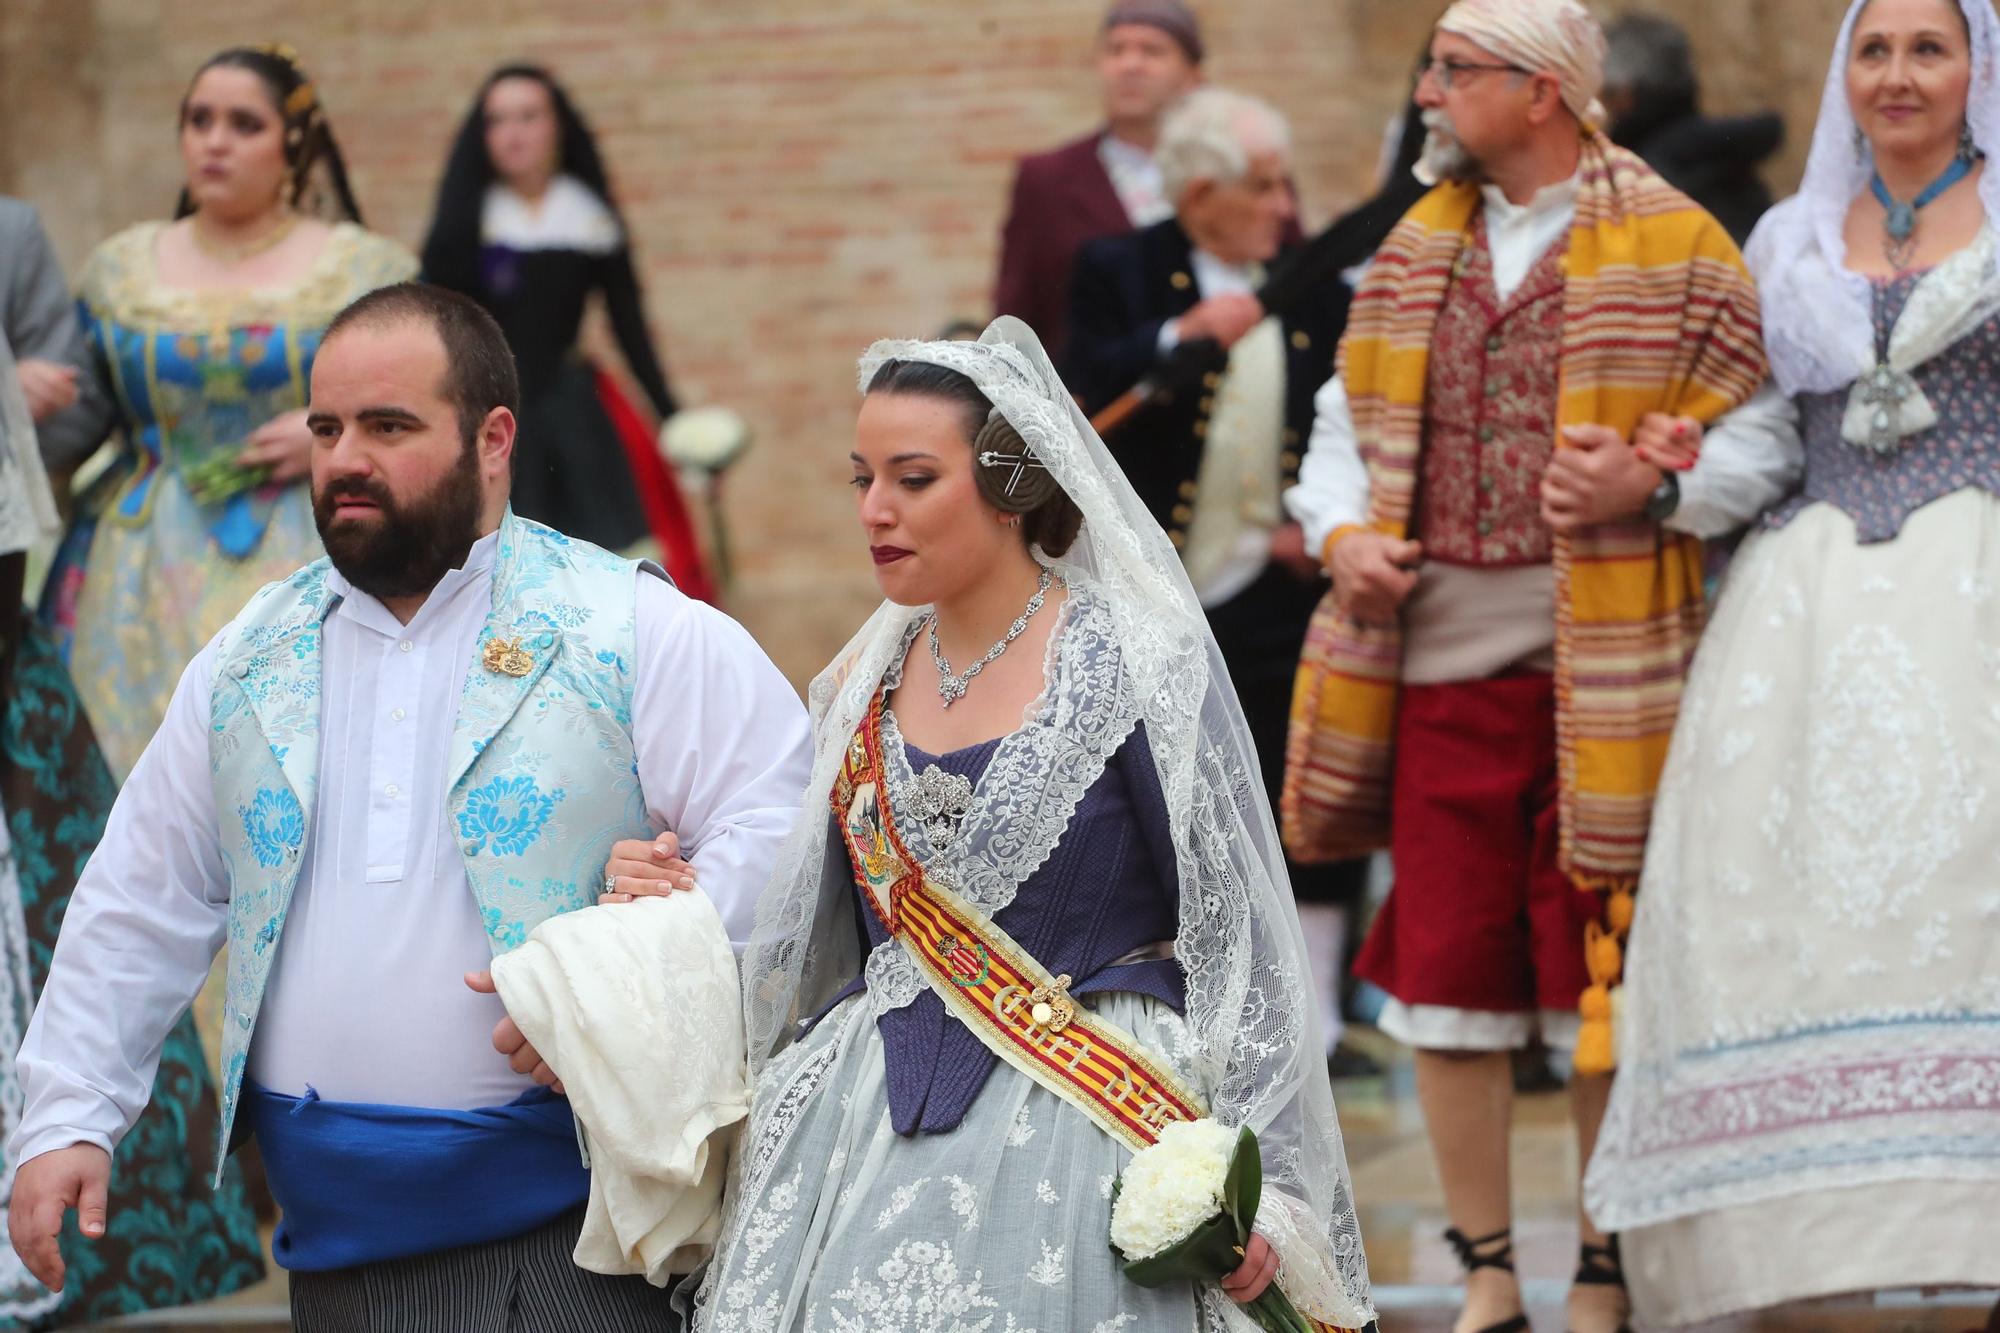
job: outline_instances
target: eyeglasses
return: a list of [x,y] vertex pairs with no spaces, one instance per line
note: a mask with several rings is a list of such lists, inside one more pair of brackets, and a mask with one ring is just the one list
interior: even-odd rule
[[1509,72],[1517,74],[1530,73],[1525,68],[1513,64],[1468,62],[1436,58],[1428,58],[1419,63],[1418,70],[1419,79],[1429,75],[1435,77],[1439,87],[1446,91],[1452,91],[1459,77],[1468,73],[1489,72]]

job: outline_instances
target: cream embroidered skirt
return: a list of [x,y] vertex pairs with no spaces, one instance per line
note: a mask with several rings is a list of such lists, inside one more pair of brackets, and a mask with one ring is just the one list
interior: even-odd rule
[[1862,547],[1847,516],[1824,503],[1744,543],[1700,650],[1656,805],[1620,1017],[1620,1068],[1608,1118],[1588,1176],[1587,1201],[1599,1226],[1624,1233],[1626,1266],[1640,1315],[1649,1323],[1678,1323],[1835,1292],[1922,1285],[2000,1285],[1994,1202],[2000,1198],[2000,500],[1966,489],[1915,511],[1897,540]]
[[[899,1137],[890,1126],[884,1078],[884,1048],[866,993],[844,1001],[769,1069],[759,1084],[743,1152],[741,1189],[702,1296],[694,1327],[714,1333],[1187,1333],[1210,1327],[1191,1285],[1143,1290],[1120,1274],[1108,1244],[1111,1183],[1131,1154],[1081,1113],[1001,1062],[959,1127],[945,1134]],[[1087,997],[1085,1003],[1132,1033],[1168,1066],[1181,1019],[1151,998],[1114,993]]]

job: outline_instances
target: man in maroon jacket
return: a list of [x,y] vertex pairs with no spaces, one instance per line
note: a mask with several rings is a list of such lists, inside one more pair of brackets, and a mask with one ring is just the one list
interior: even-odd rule
[[1165,109],[1202,80],[1203,45],[1197,18],[1183,0],[1115,0],[1107,10],[1098,45],[1097,67],[1104,95],[1107,125],[1061,148],[1020,160],[1003,237],[995,301],[997,313],[1017,315],[1033,327],[1053,357],[1061,361],[1073,258],[1084,243],[1100,236],[1124,233],[1174,215],[1173,203],[1164,198],[1152,153]]

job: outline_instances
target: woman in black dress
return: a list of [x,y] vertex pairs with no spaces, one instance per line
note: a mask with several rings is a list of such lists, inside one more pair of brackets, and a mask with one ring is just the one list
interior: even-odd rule
[[550,74],[537,66],[511,65],[496,70],[483,84],[453,145],[422,257],[425,280],[468,294],[486,306],[499,322],[515,352],[524,396],[512,501],[517,513],[613,550],[627,549],[650,535],[658,540],[667,567],[685,592],[705,598],[713,595],[685,505],[638,413],[578,347],[578,333],[589,297],[600,291],[624,360],[661,421],[676,407],[647,328],[627,234],[591,132]]

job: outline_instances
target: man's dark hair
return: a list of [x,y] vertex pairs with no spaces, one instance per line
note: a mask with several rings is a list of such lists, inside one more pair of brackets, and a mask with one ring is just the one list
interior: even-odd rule
[[500,327],[485,309],[470,298],[444,288],[420,282],[406,282],[374,290],[351,303],[334,317],[322,338],[323,343],[349,327],[381,328],[412,322],[425,323],[437,333],[447,355],[443,394],[456,410],[462,440],[470,449],[488,415],[498,406],[519,414],[520,394],[514,356]]

